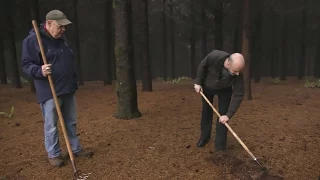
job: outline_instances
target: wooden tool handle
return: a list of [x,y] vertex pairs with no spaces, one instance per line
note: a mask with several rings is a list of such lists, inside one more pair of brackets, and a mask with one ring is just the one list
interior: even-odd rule
[[[59,119],[62,129],[65,141],[66,141],[66,143],[69,155],[71,161],[74,161],[74,157],[67,134],[66,128],[65,126],[63,117],[58,100],[56,93],[51,75],[48,75],[48,78],[50,86],[54,100],[58,115]],[[40,48],[41,54],[44,64],[48,64],[45,54],[41,38],[39,31],[38,26],[35,20],[32,21],[32,22],[34,30],[35,30],[38,43]]]
[[[228,124],[228,123],[223,124],[229,129],[229,130],[242,146],[253,159],[256,160],[256,158],[242,141],[238,136]],[[211,107],[215,113],[216,113],[219,118],[221,117],[220,113],[216,110],[212,104],[203,93],[203,92],[200,91],[200,93],[202,96]]]

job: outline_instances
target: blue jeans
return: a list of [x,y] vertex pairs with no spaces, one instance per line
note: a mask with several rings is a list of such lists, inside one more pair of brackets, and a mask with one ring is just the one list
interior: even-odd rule
[[[58,116],[55,104],[54,99],[50,99],[40,104],[40,106],[44,119],[44,124],[45,146],[49,158],[59,157],[61,153],[59,142],[58,129],[57,125],[58,121]],[[76,100],[74,94],[69,94],[58,97],[58,100],[63,117],[68,136],[73,153],[80,152],[81,148],[77,135],[76,130],[77,117],[76,108]]]

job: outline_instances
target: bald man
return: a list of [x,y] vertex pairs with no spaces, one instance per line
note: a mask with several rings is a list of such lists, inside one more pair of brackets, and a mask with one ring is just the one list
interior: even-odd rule
[[[230,54],[220,50],[213,50],[199,64],[196,82],[194,88],[197,93],[202,91],[212,104],[215,95],[218,96],[218,102],[219,112],[222,118],[218,118],[216,124],[215,150],[220,151],[226,150],[227,140],[227,134],[228,130],[224,124],[228,122],[235,113],[240,105],[242,101],[244,93],[244,80],[242,72],[245,66],[245,62],[244,58],[241,54],[237,53]],[[198,147],[204,147],[209,142],[211,134],[213,111],[206,101],[202,97],[201,133],[200,138],[197,144]]]

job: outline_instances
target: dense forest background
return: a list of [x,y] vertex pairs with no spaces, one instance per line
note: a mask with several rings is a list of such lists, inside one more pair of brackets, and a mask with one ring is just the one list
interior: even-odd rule
[[[173,78],[184,76],[195,78],[197,66],[204,56],[213,49],[221,49],[230,52],[241,52],[241,17],[243,6],[243,0],[216,0],[212,1],[204,0],[195,1],[189,0],[148,0],[148,7],[149,46],[150,69],[152,78],[167,77]],[[104,80],[107,73],[112,73],[112,79],[116,79],[115,70],[115,58],[113,49],[115,44],[114,31],[114,23],[117,19],[112,10],[112,2],[108,0],[53,0],[49,1],[43,0],[10,1],[15,7],[14,14],[5,14],[2,27],[0,53],[0,69],[2,80],[5,74],[8,80],[17,74],[24,77],[20,69],[21,43],[32,27],[31,20],[36,19],[39,24],[44,20],[47,12],[53,9],[58,9],[64,12],[73,23],[67,30],[69,41],[73,48],[79,50],[79,71],[84,81]],[[306,76],[314,76],[319,77],[320,63],[319,57],[320,39],[320,24],[318,18],[320,13],[317,8],[320,2],[316,0],[259,0],[250,2],[250,34],[251,76],[257,79],[261,77],[280,77],[284,79],[288,76],[295,76],[299,78]],[[144,66],[142,62],[143,50],[140,40],[143,35],[143,11],[141,11],[141,0],[134,0],[132,4],[132,36],[134,63],[136,79],[141,80]],[[9,1],[4,2],[7,6]]]

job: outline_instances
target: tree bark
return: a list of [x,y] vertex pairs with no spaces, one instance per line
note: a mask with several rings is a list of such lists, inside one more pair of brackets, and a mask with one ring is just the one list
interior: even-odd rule
[[196,69],[197,71],[196,64],[196,30],[196,17],[194,7],[195,9],[196,4],[195,0],[191,0],[191,8],[190,6],[191,12],[191,23],[192,21],[191,28],[190,40],[191,48],[190,60],[191,74],[191,78],[194,79],[195,79],[197,75],[196,74]]
[[142,37],[141,41],[142,53],[143,76],[142,83],[142,91],[145,91],[152,92],[152,77],[150,67],[149,47],[149,31],[148,12],[148,0],[140,0],[143,2],[140,2],[143,7],[141,9],[143,13],[142,22],[142,26],[141,31]]
[[206,10],[205,12],[208,2],[208,0],[202,0],[201,9],[201,17],[202,29],[201,36],[202,52],[202,57],[203,59],[206,55],[207,56],[208,51],[207,44],[207,30],[208,32],[207,23],[207,19]]
[[[31,15],[32,19],[36,20],[39,23],[41,23],[39,11],[39,0],[33,0],[33,5],[31,9],[30,10]],[[31,78],[29,78],[30,87],[30,91],[32,92],[36,92],[35,86],[34,84],[34,80]],[[30,28],[34,28],[33,27],[31,23],[30,21]]]
[[106,43],[107,41],[106,50],[106,56],[104,70],[104,85],[111,85],[112,83],[112,51],[114,51],[114,49],[112,43],[113,34],[112,33],[112,28],[113,24],[112,21],[113,11],[112,13],[113,7],[112,9],[113,1],[111,0],[106,0],[106,20],[107,22],[105,23],[106,33]]
[[77,70],[77,74],[79,85],[84,85],[84,82],[82,74],[81,60],[80,51],[81,51],[80,49],[79,32],[78,15],[78,0],[73,0],[74,14],[75,33],[75,37],[76,53],[76,58]]
[[1,30],[0,39],[1,37],[0,42],[0,83],[3,84],[7,84],[7,78],[6,65],[5,61],[4,46],[4,40],[2,31]]
[[162,12],[163,28],[163,78],[166,82],[167,80],[168,73],[167,68],[168,51],[167,44],[168,46],[167,39],[167,29],[166,18],[167,20],[166,11],[166,0],[163,0],[162,8]]
[[110,24],[111,24],[112,29],[112,33],[111,37],[112,37],[111,47],[112,45],[111,49],[112,47],[111,54],[111,58],[112,74],[112,79],[116,80],[117,79],[116,72],[116,65],[115,48],[116,41],[115,37],[116,39],[115,24],[115,11],[113,7],[112,10],[112,15]]
[[[278,57],[277,56],[278,52],[277,54],[277,47],[275,38],[276,36],[276,30],[275,32],[276,26],[273,26],[273,33],[274,37],[272,37],[272,42],[271,55],[270,72],[272,79],[276,78],[278,74],[277,75],[277,70],[276,66]],[[274,21],[276,21],[275,17],[274,16]],[[272,23],[275,24],[277,23]]]
[[[288,52],[287,54],[288,48],[288,16],[285,12],[283,15],[283,21],[282,38],[282,54],[280,64],[280,80],[286,80],[287,72],[287,66]],[[285,0],[285,8],[287,11],[288,7],[288,0]]]
[[22,88],[22,86],[19,72],[17,60],[17,55],[15,41],[16,43],[15,36],[15,35],[14,16],[8,16],[7,19],[7,23],[9,31],[8,35],[9,39],[9,45],[11,57],[12,59],[8,62],[10,62],[10,66],[9,66],[11,69],[12,87],[15,88]]
[[301,24],[302,29],[302,33],[300,37],[301,38],[300,41],[301,42],[300,45],[301,50],[300,57],[298,60],[298,72],[297,77],[298,79],[302,79],[303,78],[305,74],[306,60],[306,37],[307,25],[306,27],[307,16],[308,0],[305,0],[304,4],[304,8],[302,18],[302,26]]
[[237,10],[236,17],[237,21],[236,22],[234,31],[233,46],[233,51],[236,52],[241,52],[242,40],[242,28],[243,24],[242,22],[243,10],[242,12],[243,4],[243,0],[238,0],[238,1],[234,3],[236,3],[236,12]]
[[242,53],[245,59],[246,63],[244,71],[244,89],[245,93],[244,94],[244,99],[247,100],[252,100],[251,88],[250,71],[250,63],[251,59],[249,52],[250,52],[249,45],[249,33],[250,25],[249,21],[250,13],[249,15],[250,9],[250,0],[244,0],[243,13],[243,19],[242,38]]
[[113,6],[115,10],[115,15],[118,19],[115,21],[116,43],[115,49],[116,61],[116,73],[117,77],[116,86],[117,100],[118,98],[116,111],[113,117],[120,119],[129,119],[141,117],[142,115],[138,109],[137,96],[137,90],[135,76],[134,72],[133,59],[132,59],[130,46],[132,46],[130,33],[131,28],[130,27],[131,10],[130,12],[131,5],[128,3],[131,3],[131,0],[114,0]]
[[174,4],[173,5],[174,0],[171,0],[170,3],[170,21],[171,35],[170,33],[171,37],[171,49],[172,47],[171,52],[171,77],[172,79],[175,78],[176,74],[175,76],[175,31],[174,16],[174,12],[173,8]]
[[215,49],[223,50],[223,0],[216,0],[215,9],[215,42]]
[[261,74],[260,72],[262,67],[260,66],[262,57],[262,47],[261,49],[262,44],[261,39],[262,41],[261,34],[261,26],[262,20],[261,7],[260,0],[255,0],[254,5],[255,6],[257,11],[254,16],[254,28],[252,42],[252,51],[253,58],[251,59],[254,59],[252,68],[254,75],[254,81],[255,83],[259,83],[261,78]]
[[134,52],[133,37],[133,33],[132,10],[132,0],[124,0],[127,2],[126,6],[126,10],[128,15],[127,21],[128,23],[128,32],[127,30],[128,36],[128,45],[129,61],[131,68],[132,66],[132,71],[134,76],[132,77],[134,82],[135,81],[136,81],[135,77],[134,60]]
[[[277,30],[277,16],[275,11],[270,12],[272,13],[271,17],[272,21],[272,32],[270,37],[271,41],[271,53],[270,72],[272,79],[276,78],[278,74],[277,73],[277,68],[276,68],[278,56],[276,55],[278,54],[277,51],[277,33],[276,28]],[[273,3],[274,6],[278,5],[277,4],[277,0],[274,0]]]
[[[320,34],[318,33],[317,41],[316,50],[316,55],[314,59],[314,77],[316,78],[320,78],[320,59],[319,61],[320,57]],[[317,33],[318,32],[320,32],[320,23],[318,23]]]

